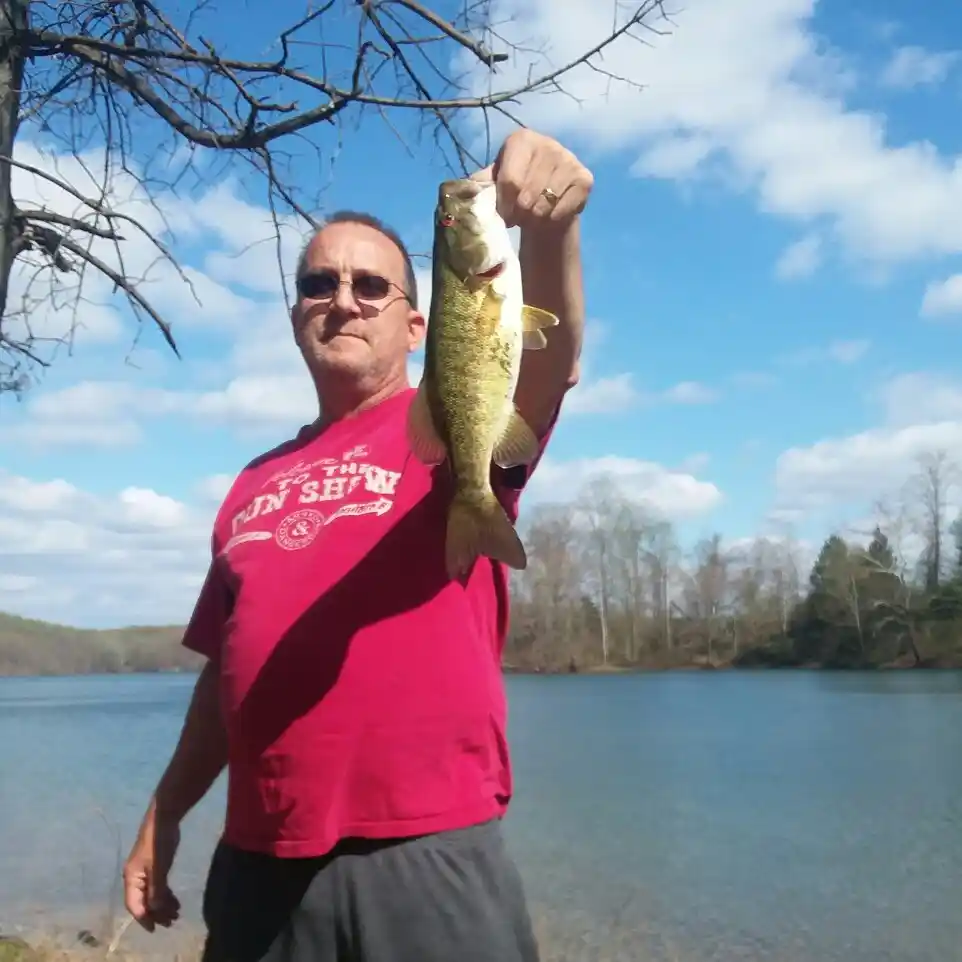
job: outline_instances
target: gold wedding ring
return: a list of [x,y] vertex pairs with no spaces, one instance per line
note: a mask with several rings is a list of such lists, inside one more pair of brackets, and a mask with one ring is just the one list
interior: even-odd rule
[[556,192],[549,187],[545,187],[541,192],[542,196],[552,205],[556,204],[559,198]]

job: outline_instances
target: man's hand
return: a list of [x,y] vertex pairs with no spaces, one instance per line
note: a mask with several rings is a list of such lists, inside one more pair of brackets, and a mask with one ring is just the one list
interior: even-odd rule
[[549,226],[566,227],[584,209],[593,185],[593,176],[574,154],[552,138],[527,129],[521,129],[511,133],[506,139],[494,163],[473,175],[474,180],[495,181],[498,193],[498,209],[508,226],[520,226],[523,230],[532,228],[541,229]]
[[146,815],[123,870],[126,909],[147,932],[153,932],[156,926],[169,927],[179,918],[180,902],[168,886],[168,877],[180,840],[180,828],[176,820],[158,814],[152,805]]

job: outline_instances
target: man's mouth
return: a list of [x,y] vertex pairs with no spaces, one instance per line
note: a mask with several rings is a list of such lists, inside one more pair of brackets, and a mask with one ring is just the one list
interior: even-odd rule
[[345,337],[364,340],[359,334],[341,329],[337,329],[330,331],[325,331],[322,335],[322,343],[329,343],[337,337]]

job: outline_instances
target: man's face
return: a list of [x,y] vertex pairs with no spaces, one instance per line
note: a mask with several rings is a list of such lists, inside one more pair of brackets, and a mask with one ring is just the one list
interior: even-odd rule
[[412,308],[405,295],[405,263],[400,251],[390,239],[366,224],[345,222],[325,226],[308,248],[303,271],[304,287],[291,312],[295,339],[317,384],[347,380],[375,391],[388,379],[405,374],[408,354],[418,346],[425,332],[424,316]]

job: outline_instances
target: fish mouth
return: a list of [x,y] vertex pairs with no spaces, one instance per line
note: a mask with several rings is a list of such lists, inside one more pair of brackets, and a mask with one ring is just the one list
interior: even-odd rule
[[453,200],[463,202],[469,202],[474,200],[486,185],[470,179],[457,179],[443,182],[440,186],[439,193],[442,200]]
[[477,272],[476,277],[485,280],[493,280],[501,275],[504,271],[506,267],[506,261],[501,261],[493,266],[482,271]]

